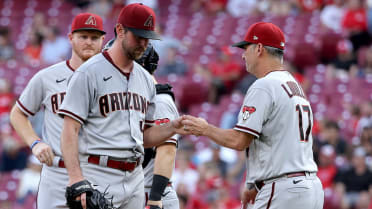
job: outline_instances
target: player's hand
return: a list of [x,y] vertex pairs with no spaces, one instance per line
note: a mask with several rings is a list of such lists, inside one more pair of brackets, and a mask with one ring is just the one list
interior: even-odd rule
[[185,135],[189,135],[190,133],[188,131],[184,130],[184,124],[183,126],[182,122],[185,118],[185,116],[182,116],[176,119],[171,121],[171,125],[174,130],[177,134]]
[[48,166],[52,166],[53,164],[54,154],[51,148],[48,144],[41,142],[40,142],[34,146],[32,150],[32,152],[37,158],[40,162],[40,163],[44,163]]
[[255,188],[251,189],[249,189],[245,187],[242,192],[241,196],[242,208],[245,209],[247,208],[248,204],[254,204],[257,193],[258,193],[256,189]]
[[159,201],[148,200],[147,205],[147,207],[145,208],[151,209],[152,206],[156,206],[157,207],[162,208],[162,201],[161,200]]
[[199,117],[200,118],[193,117],[195,116],[185,115],[187,116],[183,116],[182,125],[183,123],[183,129],[190,134],[192,134],[198,136],[205,136],[209,128],[209,126],[208,122],[204,119]]

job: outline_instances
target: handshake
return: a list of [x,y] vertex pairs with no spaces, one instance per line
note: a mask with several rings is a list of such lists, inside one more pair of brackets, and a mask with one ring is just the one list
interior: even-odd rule
[[201,118],[197,118],[193,116],[187,115],[183,115],[177,119],[172,121],[172,125],[175,129],[175,132],[182,135],[187,135],[204,136],[208,136],[208,130],[209,132],[211,127],[205,119]]

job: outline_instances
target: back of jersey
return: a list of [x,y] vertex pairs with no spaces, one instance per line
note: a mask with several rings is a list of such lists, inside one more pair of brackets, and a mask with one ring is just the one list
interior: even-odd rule
[[300,86],[290,73],[286,71],[274,71],[254,83],[248,91],[241,111],[239,115],[239,121],[235,129],[239,130],[249,129],[251,134],[257,137],[249,146],[249,154],[248,159],[249,167],[255,171],[253,178],[256,180],[263,180],[279,176],[286,173],[302,171],[317,172],[317,167],[313,159],[312,145],[313,141],[311,131],[313,124],[313,116],[310,104]]

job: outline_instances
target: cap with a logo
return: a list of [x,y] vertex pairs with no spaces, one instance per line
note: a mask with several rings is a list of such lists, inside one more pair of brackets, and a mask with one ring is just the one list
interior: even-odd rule
[[135,4],[130,4],[124,7],[121,11],[118,18],[117,23],[121,24],[135,34],[135,35],[143,38],[160,40],[160,36],[155,32],[155,24],[156,20],[155,13],[150,7],[146,6],[141,3],[133,3]]
[[234,44],[231,46],[237,47],[244,48],[245,45],[250,44],[256,44],[260,43],[264,45],[264,46],[268,46],[284,50],[285,46],[285,38],[283,33],[280,28],[275,25],[271,23],[263,22],[259,22],[254,24],[249,27],[247,32],[243,41]]
[[103,33],[101,34],[105,34],[105,32],[103,30],[103,22],[102,18],[98,15],[90,13],[80,13],[82,14],[78,14],[73,20],[71,27],[71,32],[82,31],[97,31]]

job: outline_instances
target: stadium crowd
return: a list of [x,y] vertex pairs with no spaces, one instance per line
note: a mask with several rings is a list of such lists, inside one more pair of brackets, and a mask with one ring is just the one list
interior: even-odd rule
[[[84,0],[74,1],[52,0],[44,6],[41,0],[1,0],[0,6],[0,208],[33,208],[37,191],[39,174],[41,166],[37,159],[30,155],[30,151],[14,132],[9,123],[9,110],[32,75],[43,67],[69,58],[69,44],[67,39],[68,25],[74,14],[84,11],[93,12],[105,18],[106,42],[113,37],[113,23],[123,5],[135,2],[142,2],[151,7],[158,13],[160,25],[158,30],[164,40],[152,42],[161,57],[156,74],[159,80],[173,84],[179,108],[181,112],[206,118],[212,123],[224,128],[233,128],[244,93],[255,80],[253,76],[246,73],[240,52],[229,47],[229,42],[233,43],[235,28],[231,32],[226,25],[221,25],[214,20],[234,20],[236,27],[247,19],[281,22],[289,45],[285,56],[287,68],[300,81],[310,100],[314,114],[314,156],[319,168],[318,175],[325,191],[325,209],[372,209],[372,22],[372,1],[368,0],[166,0]],[[202,137],[188,136],[180,140],[173,179],[173,185],[177,191],[182,209],[234,209],[240,207],[239,194],[245,179],[245,153],[220,147]],[[41,119],[44,115],[40,114],[31,119],[40,136],[42,129]],[[205,20],[214,25],[205,32],[202,27],[193,31],[192,25],[203,24]],[[307,23],[303,28],[289,27],[302,19]],[[304,36],[296,37],[297,30],[304,30]],[[219,37],[224,37],[225,43],[219,43]],[[187,35],[176,32],[183,29]],[[206,47],[213,44],[217,47]]]

